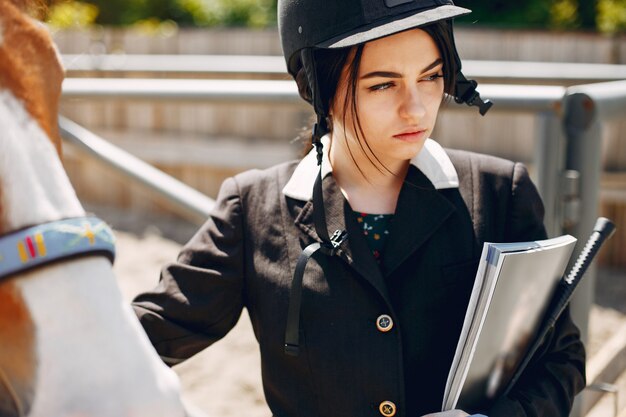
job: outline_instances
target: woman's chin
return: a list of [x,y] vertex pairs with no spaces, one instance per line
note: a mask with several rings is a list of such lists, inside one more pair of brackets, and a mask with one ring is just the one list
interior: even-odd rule
[[389,148],[396,148],[394,149],[389,149],[396,159],[411,160],[421,152],[424,146],[425,138],[417,141],[404,141],[402,140],[395,143]]

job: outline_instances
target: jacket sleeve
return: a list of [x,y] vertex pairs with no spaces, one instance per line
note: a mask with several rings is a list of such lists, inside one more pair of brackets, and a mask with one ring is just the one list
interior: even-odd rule
[[[491,417],[536,417],[545,416],[556,417],[569,415],[575,395],[585,387],[585,352],[578,330],[572,321],[568,307],[537,351],[523,374],[509,394],[498,399],[492,407],[485,414]],[[520,164],[515,164],[512,186],[508,230],[511,241],[520,241],[545,238],[546,234],[543,224],[543,205],[536,189],[530,179],[524,166]]]
[[241,206],[237,185],[234,179],[227,179],[222,185],[214,208],[208,220],[182,249],[176,262],[166,266],[162,271],[158,286],[154,290],[138,295],[133,302],[133,307],[150,340],[163,360],[169,365],[174,365],[190,357],[224,336],[237,322],[243,307],[243,234]]

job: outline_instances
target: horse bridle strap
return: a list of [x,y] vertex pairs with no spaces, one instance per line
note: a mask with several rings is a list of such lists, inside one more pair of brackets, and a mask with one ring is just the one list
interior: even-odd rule
[[111,229],[104,221],[92,216],[73,218],[56,221],[27,228],[0,237],[0,279],[37,267],[69,258],[80,256],[96,254],[106,256],[112,263],[115,256],[115,239]]

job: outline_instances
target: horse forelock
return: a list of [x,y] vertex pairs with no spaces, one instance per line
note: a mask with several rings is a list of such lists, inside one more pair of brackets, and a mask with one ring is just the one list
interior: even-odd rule
[[57,55],[55,47],[50,37],[23,12],[24,2],[15,0],[0,0],[0,89],[9,89],[15,97],[24,102],[26,109],[50,138],[60,154],[60,143],[57,132],[56,119],[58,96],[60,92],[55,84],[57,80],[47,78],[47,76],[55,77],[54,68],[59,63],[52,61]]
[[12,4],[21,10],[25,10],[27,6],[27,2],[24,0],[0,0],[0,3],[4,3],[7,2]]
[[[0,0],[0,94],[7,92],[21,102],[32,121],[37,124],[53,144],[60,156],[60,143],[57,124],[58,102],[63,72],[58,60],[58,54],[50,36],[43,27],[24,12],[28,2],[20,0]],[[10,231],[8,227],[10,214],[7,198],[13,198],[8,195],[7,187],[11,188],[9,184],[2,184],[2,180],[10,181],[6,178],[0,178],[0,234]],[[5,142],[0,148],[1,153],[8,153],[13,146]],[[13,140],[29,140],[28,135],[16,135]],[[6,135],[6,125],[0,134]]]

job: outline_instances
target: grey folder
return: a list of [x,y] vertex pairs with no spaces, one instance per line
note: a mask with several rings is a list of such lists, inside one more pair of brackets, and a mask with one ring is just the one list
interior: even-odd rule
[[563,276],[576,242],[574,237],[565,235],[555,238],[541,241],[509,243],[485,243],[461,334],[444,393],[443,410],[474,408],[498,396],[509,382],[533,340],[556,286]]

